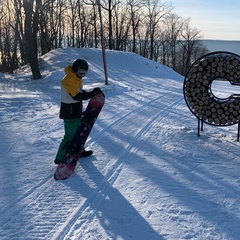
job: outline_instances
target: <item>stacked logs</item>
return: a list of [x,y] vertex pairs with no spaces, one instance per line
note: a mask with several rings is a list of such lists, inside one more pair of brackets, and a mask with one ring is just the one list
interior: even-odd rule
[[226,99],[221,99],[214,96],[211,90],[211,85],[214,79],[228,81],[234,85],[240,85],[240,56],[226,52],[213,52],[202,57],[195,62],[189,69],[184,81],[184,97],[189,108],[196,117],[205,122],[213,125],[224,126],[235,124],[240,120],[240,96],[233,95]]

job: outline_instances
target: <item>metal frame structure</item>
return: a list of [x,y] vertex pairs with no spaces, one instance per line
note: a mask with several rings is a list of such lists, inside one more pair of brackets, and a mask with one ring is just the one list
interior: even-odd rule
[[185,77],[183,87],[183,92],[186,103],[191,112],[198,118],[198,136],[200,136],[200,130],[203,131],[203,123],[222,127],[238,124],[237,140],[239,141],[240,131],[240,94],[233,94],[226,98],[222,98],[216,97],[212,91],[212,84],[214,80],[229,81],[232,85],[236,85],[240,86],[240,56],[234,53],[217,51],[209,53],[201,57],[194,62],[189,69]]

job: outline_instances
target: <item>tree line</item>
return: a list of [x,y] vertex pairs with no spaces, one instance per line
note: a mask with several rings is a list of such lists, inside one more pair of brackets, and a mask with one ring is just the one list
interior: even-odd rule
[[[103,42],[105,49],[134,52],[144,57],[161,63],[170,67],[181,74],[184,75],[192,62],[209,51],[198,41],[202,38],[199,30],[190,27],[190,18],[186,19],[173,12],[173,7],[171,2],[156,0],[40,0],[0,0],[0,72],[12,72],[21,66],[29,63],[31,68],[33,79],[37,79],[41,78],[38,62],[38,57],[54,49],[64,47],[91,48],[100,48]],[[100,21],[100,12],[102,21]]]

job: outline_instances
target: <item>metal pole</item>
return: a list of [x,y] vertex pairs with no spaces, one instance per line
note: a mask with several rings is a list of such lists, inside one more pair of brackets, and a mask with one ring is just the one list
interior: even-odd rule
[[240,129],[240,122],[238,122],[238,130],[237,137],[237,141],[239,141]]
[[198,117],[198,138],[200,135],[200,119]]
[[100,20],[101,34],[101,38],[102,54],[103,64],[104,68],[105,78],[105,85],[108,85],[107,67],[106,60],[105,47],[104,36],[103,27],[102,20],[101,9],[100,0],[97,0],[99,13]]

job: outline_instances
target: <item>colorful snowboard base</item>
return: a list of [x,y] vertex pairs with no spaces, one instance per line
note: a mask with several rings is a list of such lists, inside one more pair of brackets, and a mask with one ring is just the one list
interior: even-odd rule
[[89,102],[85,112],[83,112],[81,122],[74,136],[72,141],[68,143],[67,148],[66,154],[64,156],[62,160],[57,167],[57,168],[54,175],[54,179],[57,180],[64,180],[70,177],[74,171],[75,168],[85,143],[96,120],[103,106],[105,101],[105,97],[103,93],[101,93],[103,92],[99,93],[89,100]]

